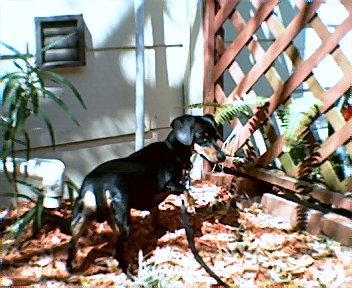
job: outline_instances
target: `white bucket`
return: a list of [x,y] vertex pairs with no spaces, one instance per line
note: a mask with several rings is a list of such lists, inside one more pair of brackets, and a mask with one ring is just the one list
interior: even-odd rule
[[[59,208],[64,191],[63,187],[65,166],[61,160],[53,159],[47,159],[33,158],[27,161],[24,159],[16,158],[16,162],[18,178],[21,180],[34,185],[43,190],[44,198],[43,206],[46,208]],[[9,183],[3,170],[4,167],[0,165],[1,183],[0,193],[12,192],[14,191],[13,184]],[[24,194],[33,196],[33,194],[30,190],[30,188],[25,185],[17,184],[18,191]],[[10,157],[6,163],[7,172],[11,173],[14,171],[13,163]],[[11,202],[8,199],[7,204]]]

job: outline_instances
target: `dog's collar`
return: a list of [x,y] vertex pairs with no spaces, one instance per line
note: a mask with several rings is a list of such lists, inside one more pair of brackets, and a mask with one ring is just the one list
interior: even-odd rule
[[168,140],[166,139],[164,142],[166,143],[167,147],[171,150],[176,150],[174,148]]
[[[190,171],[193,167],[193,166],[190,160],[185,162],[182,158],[176,155],[176,161],[182,164],[183,168],[184,169],[188,171]],[[163,141],[165,142],[167,146],[171,151],[175,151],[175,149],[172,145],[168,140]]]
[[[170,142],[170,140],[169,142],[167,138],[166,140],[164,140],[165,143],[170,150],[174,151],[175,149],[175,148]],[[190,148],[193,154],[194,149],[193,146],[193,143],[190,147]]]

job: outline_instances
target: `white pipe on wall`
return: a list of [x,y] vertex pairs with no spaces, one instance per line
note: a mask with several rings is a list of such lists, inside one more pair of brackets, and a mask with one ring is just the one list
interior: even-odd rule
[[135,114],[136,123],[135,142],[135,149],[136,151],[140,149],[144,146],[144,120],[145,116],[144,93],[144,0],[134,0],[135,16],[135,23],[136,45],[136,86],[135,95],[136,99]]

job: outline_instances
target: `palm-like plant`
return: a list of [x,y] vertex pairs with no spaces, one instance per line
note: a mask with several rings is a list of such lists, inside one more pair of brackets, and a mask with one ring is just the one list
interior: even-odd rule
[[12,59],[17,71],[11,72],[1,76],[1,80],[4,86],[2,101],[2,108],[0,116],[0,129],[3,141],[0,153],[0,158],[4,159],[8,156],[14,156],[15,147],[16,143],[21,145],[27,150],[27,158],[29,158],[30,144],[30,133],[25,125],[28,118],[32,115],[42,117],[48,129],[51,140],[53,146],[55,146],[55,140],[54,129],[48,116],[45,112],[41,104],[44,98],[48,98],[56,104],[78,125],[77,120],[65,102],[45,86],[47,80],[53,81],[70,90],[84,108],[86,108],[81,96],[72,83],[59,74],[51,71],[44,70],[32,63],[34,55],[27,53],[23,54],[13,47],[1,41],[0,44],[13,53],[12,55],[2,56],[3,60]]
[[39,188],[34,185],[32,185],[18,179],[17,182],[28,187],[34,195],[31,198],[29,195],[20,193],[4,193],[3,196],[21,198],[30,202],[31,208],[18,217],[14,223],[8,227],[4,237],[4,248],[3,252],[6,255],[12,245],[12,244],[17,245],[24,230],[27,225],[31,223],[32,225],[32,229],[33,235],[42,228],[42,219],[44,211],[44,205],[43,207],[44,199],[43,190]]
[[[33,59],[34,55],[29,54],[28,49],[26,54],[21,53],[13,47],[1,41],[0,45],[8,49],[11,55],[2,56],[2,60],[12,60],[15,67],[14,71],[1,75],[0,82],[3,86],[3,91],[0,114],[0,161],[3,160],[3,167],[10,181],[27,186],[32,192],[34,197],[19,192],[15,184],[16,192],[2,194],[2,196],[14,197],[16,200],[20,198],[24,199],[32,203],[32,208],[19,217],[15,223],[11,225],[7,238],[15,237],[17,243],[20,236],[28,224],[32,223],[32,232],[38,231],[42,226],[42,216],[45,211],[43,204],[44,195],[42,189],[18,179],[17,176],[16,151],[21,149],[26,151],[27,161],[30,157],[31,142],[30,139],[31,131],[26,127],[26,123],[29,118],[33,116],[42,118],[48,130],[52,145],[55,146],[55,139],[54,128],[42,104],[44,100],[50,100],[60,107],[66,114],[70,118],[78,125],[78,122],[68,105],[57,95],[50,90],[46,85],[48,81],[56,83],[72,92],[73,95],[84,108],[86,108],[83,99],[73,84],[61,75],[55,72],[42,69],[35,64]],[[48,49],[64,39],[71,36],[69,35],[62,39],[50,44],[43,49]],[[13,172],[9,174],[7,163],[12,167]]]
[[[42,118],[47,126],[52,145],[55,146],[55,138],[54,129],[51,122],[42,105],[42,101],[49,99],[57,105],[79,126],[78,122],[66,103],[46,86],[47,80],[56,83],[72,92],[74,96],[84,108],[86,108],[81,96],[73,84],[61,75],[52,71],[45,70],[35,65],[33,60],[34,55],[28,53],[28,47],[25,54],[21,53],[13,47],[1,41],[0,45],[8,49],[13,54],[1,56],[2,60],[12,60],[16,70],[0,76],[3,92],[0,108],[0,140],[0,158],[5,164],[8,156],[12,156],[9,161],[13,162],[15,158],[16,149],[25,149],[28,160],[30,156],[30,132],[25,124],[29,117],[33,116]],[[73,35],[71,34],[47,45],[43,50],[46,50],[63,40]],[[16,173],[16,163],[12,163],[15,177]],[[6,165],[4,167],[6,171]]]

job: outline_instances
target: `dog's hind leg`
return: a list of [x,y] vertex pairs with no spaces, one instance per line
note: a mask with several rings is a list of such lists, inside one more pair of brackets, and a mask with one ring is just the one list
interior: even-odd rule
[[97,208],[95,196],[93,192],[87,191],[82,198],[77,200],[78,202],[76,205],[74,212],[73,219],[71,223],[71,230],[72,236],[69,244],[68,251],[68,256],[67,260],[66,265],[67,270],[71,273],[73,269],[72,268],[72,260],[74,259],[76,252],[76,244],[78,240],[87,227],[91,224],[92,220]]
[[120,269],[121,268],[125,273],[127,268],[127,264],[124,259],[123,255],[124,249],[124,243],[129,234],[130,230],[130,212],[127,205],[127,199],[124,199],[123,194],[117,189],[105,190],[106,207],[109,211],[107,219],[108,223],[112,229],[113,233],[112,240],[111,239],[114,249],[114,257],[118,260]]

